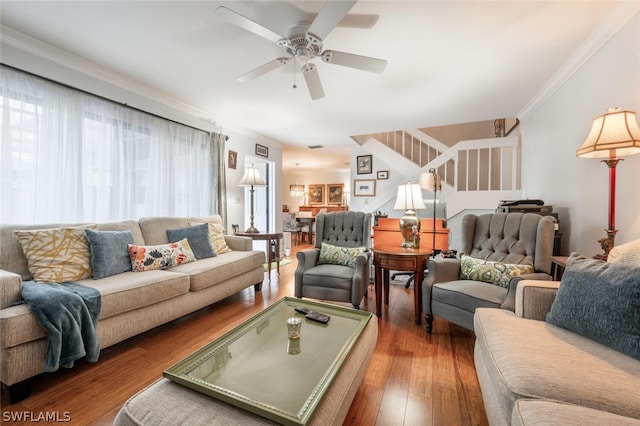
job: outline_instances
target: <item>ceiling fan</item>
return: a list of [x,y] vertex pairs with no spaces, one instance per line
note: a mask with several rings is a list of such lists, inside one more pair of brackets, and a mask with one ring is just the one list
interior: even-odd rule
[[218,7],[215,13],[235,25],[265,38],[284,48],[288,56],[279,57],[260,66],[238,77],[238,81],[244,82],[252,80],[280,67],[292,60],[300,63],[303,76],[312,99],[316,100],[325,96],[316,65],[310,61],[319,56],[325,62],[377,73],[383,73],[388,61],[380,59],[332,50],[323,50],[323,41],[326,37],[341,21],[358,0],[349,1],[325,1],[320,11],[308,28],[304,31],[305,25],[297,25],[288,38],[242,15],[223,6]]

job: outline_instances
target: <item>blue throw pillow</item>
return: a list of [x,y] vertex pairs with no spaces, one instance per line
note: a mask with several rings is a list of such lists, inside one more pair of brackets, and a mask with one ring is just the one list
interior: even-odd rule
[[128,250],[128,244],[134,244],[134,238],[131,230],[119,231],[98,231],[86,228],[85,233],[90,249],[90,259],[94,279],[99,279],[131,270],[131,262]]
[[167,230],[167,237],[171,243],[187,238],[189,244],[196,259],[207,258],[217,256],[211,244],[209,232],[209,228],[207,223],[202,224],[179,229]]
[[573,253],[569,260],[554,302],[546,317],[546,321],[559,327],[564,328],[591,339],[640,360],[640,268],[619,264],[615,264],[587,258]]

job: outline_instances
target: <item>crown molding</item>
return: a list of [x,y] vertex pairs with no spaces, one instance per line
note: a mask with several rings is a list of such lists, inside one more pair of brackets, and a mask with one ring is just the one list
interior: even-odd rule
[[591,58],[624,26],[640,11],[640,2],[619,1],[618,3],[601,23],[590,35],[574,53],[524,107],[516,116],[522,120],[532,114],[558,90]]

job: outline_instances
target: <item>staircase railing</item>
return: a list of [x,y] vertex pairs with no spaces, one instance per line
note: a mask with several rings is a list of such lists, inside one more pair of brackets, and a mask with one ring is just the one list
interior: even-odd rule
[[[488,206],[496,206],[501,199],[518,198],[521,186],[519,137],[515,136],[462,141],[449,148],[436,141],[436,148],[414,147],[417,140],[422,144],[429,144],[422,139],[405,131],[378,133],[375,140],[380,142],[381,135],[387,143],[382,142],[387,148],[391,149],[416,165],[422,164],[416,176],[406,176],[404,180],[417,181],[420,173],[427,171],[431,168],[435,168],[442,179],[443,187],[443,195],[448,202],[448,214],[452,216],[465,209],[484,209]],[[372,211],[381,209],[396,196],[395,188],[390,190],[376,198],[376,202],[368,207]],[[406,166],[395,164],[397,170],[408,170]],[[405,157],[407,151],[411,154],[417,154],[412,158]],[[439,155],[432,155],[430,151],[437,152]],[[419,163],[413,162],[416,157]]]

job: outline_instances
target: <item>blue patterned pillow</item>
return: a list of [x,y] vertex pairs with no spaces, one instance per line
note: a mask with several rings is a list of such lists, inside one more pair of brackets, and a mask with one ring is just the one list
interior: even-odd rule
[[332,244],[322,243],[319,258],[319,264],[332,264],[348,266],[348,267],[355,268],[356,260],[357,256],[367,252],[367,247],[345,247],[330,245]]
[[178,242],[186,237],[196,259],[200,259],[217,256],[213,248],[210,240],[209,227],[207,223],[196,225],[178,229],[166,230],[169,242]]
[[529,274],[534,272],[533,266],[529,264],[506,264],[501,262],[479,259],[463,254],[460,261],[461,275],[461,279],[480,281],[498,285],[502,287],[507,287],[512,278],[525,274]]
[[134,238],[131,230],[119,231],[99,231],[86,229],[85,234],[90,247],[91,257],[91,266],[93,270],[93,279],[100,279],[113,275],[132,270],[131,262],[128,249],[128,244],[134,244]]
[[587,258],[574,253],[568,259],[567,266],[555,299],[549,312],[546,317],[546,321],[557,326],[574,332],[640,360],[640,268],[621,264],[615,264]]

